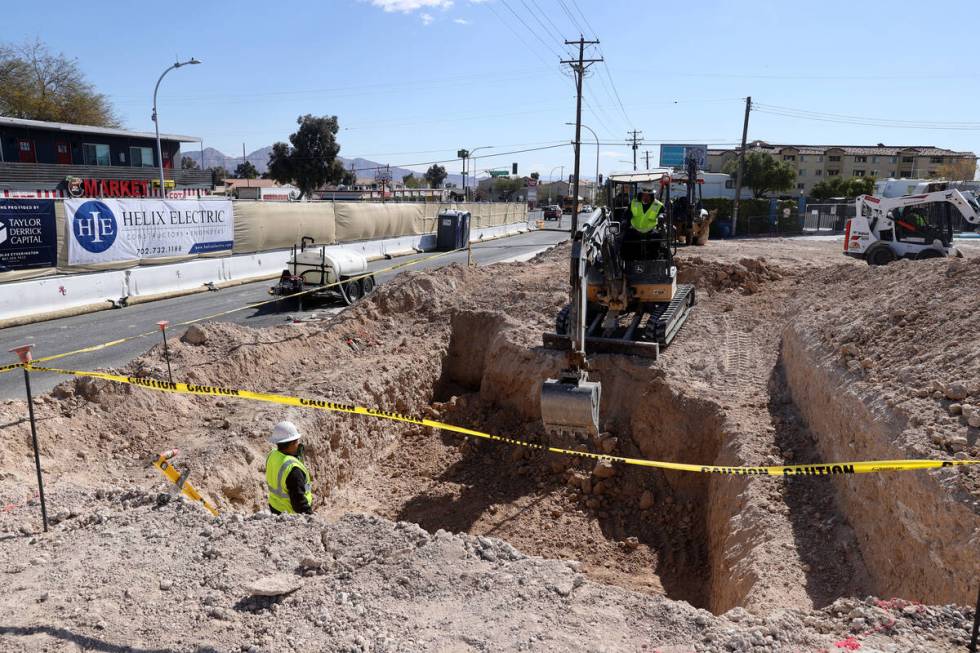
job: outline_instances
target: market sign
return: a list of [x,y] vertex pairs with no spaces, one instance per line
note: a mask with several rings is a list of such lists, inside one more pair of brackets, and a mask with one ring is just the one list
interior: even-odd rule
[[73,265],[129,261],[194,255],[232,249],[234,237],[234,219],[231,201],[157,200],[70,199],[65,201],[65,232],[68,243],[68,264]]
[[33,199],[0,199],[0,271],[54,267],[57,259],[57,236],[54,201]]
[[151,182],[147,180],[114,180],[68,177],[66,181],[68,194],[73,197],[80,197],[84,196],[93,197],[145,197],[149,195],[148,189]]

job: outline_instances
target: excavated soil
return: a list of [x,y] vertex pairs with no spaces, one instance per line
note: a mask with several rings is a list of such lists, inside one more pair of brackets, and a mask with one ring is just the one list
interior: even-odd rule
[[[561,634],[542,649],[655,650],[951,650],[965,642],[970,609],[921,607],[918,602],[969,604],[977,575],[978,512],[976,468],[844,477],[755,478],[664,472],[566,457],[365,417],[227,399],[173,395],[77,377],[35,401],[54,532],[36,535],[33,461],[23,401],[0,405],[0,566],[27,593],[0,602],[0,635],[18,651],[59,641],[52,630],[67,629],[101,641],[119,641],[127,620],[86,618],[79,610],[29,596],[29,591],[66,593],[100,545],[130,557],[147,573],[128,580],[104,574],[88,600],[120,605],[104,592],[125,592],[148,609],[161,600],[155,577],[178,573],[198,609],[173,609],[168,617],[189,629],[180,640],[155,620],[144,622],[138,642],[162,642],[178,651],[204,642],[218,650],[298,650],[304,641],[317,650],[524,650],[536,645],[527,616],[537,614]],[[591,377],[603,382],[603,433],[594,441],[562,442],[586,451],[698,464],[754,465],[904,457],[979,457],[972,405],[980,406],[975,339],[978,261],[927,261],[875,269],[842,258],[835,242],[770,240],[680,250],[680,281],[697,285],[700,303],[660,361],[595,355]],[[567,297],[567,247],[559,247],[528,262],[403,274],[334,319],[259,330],[219,323],[197,327],[169,345],[175,376],[190,382],[281,393],[410,413],[534,442],[546,441],[538,416],[538,384],[561,368],[564,357],[539,345]],[[168,488],[148,463],[160,451],[178,446],[192,482],[226,514],[248,515],[264,509],[264,438],[275,422],[288,417],[303,431],[316,491],[316,519],[217,520],[168,500]],[[276,569],[305,578],[301,556],[327,557],[321,587],[305,586],[283,605],[249,605],[243,581]],[[567,593],[522,592],[505,630],[481,614],[514,599],[508,583],[556,583],[541,566],[514,571],[524,554],[568,561],[576,575]],[[373,575],[404,574],[391,592],[363,575],[333,538],[378,551],[397,551],[402,570],[375,569]],[[309,617],[290,643],[248,634],[255,614],[293,625],[291,605]],[[166,378],[162,350],[158,346],[126,367],[125,374]],[[219,555],[182,550],[181,539],[201,528],[228,545]],[[342,614],[371,603],[342,627],[315,597],[345,593],[372,598],[336,602]],[[466,590],[472,559],[495,570],[479,598]],[[628,609],[644,614],[571,623],[595,600],[609,616]],[[422,557],[415,551],[444,533],[469,533]],[[353,627],[367,616],[383,630],[386,643]],[[403,522],[422,526],[410,547],[398,540]],[[41,576],[35,567],[68,559],[68,572]],[[194,566],[199,578],[153,553],[164,550]],[[463,600],[476,617],[463,620],[449,607]],[[569,601],[578,607],[565,615],[554,606]],[[265,564],[245,565],[258,548]],[[168,545],[160,529],[181,531]]]

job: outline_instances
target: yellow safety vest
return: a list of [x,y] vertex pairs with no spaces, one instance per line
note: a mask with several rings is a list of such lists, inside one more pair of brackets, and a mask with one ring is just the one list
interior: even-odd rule
[[631,223],[632,227],[637,231],[641,233],[647,233],[658,227],[659,215],[665,204],[654,198],[648,209],[644,212],[642,204],[638,199],[633,199],[630,205],[631,215],[632,213]]
[[285,454],[275,448],[268,456],[266,463],[266,480],[268,492],[269,506],[281,513],[295,513],[291,503],[286,483],[286,479],[293,467],[299,467],[305,475],[306,481],[304,490],[307,501],[312,505],[313,501],[311,476],[303,461],[296,457]]

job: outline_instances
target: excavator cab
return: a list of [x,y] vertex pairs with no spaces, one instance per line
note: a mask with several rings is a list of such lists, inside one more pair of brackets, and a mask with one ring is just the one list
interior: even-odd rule
[[[541,411],[544,424],[549,433],[598,434],[600,388],[598,383],[588,380],[588,355],[595,353],[630,355],[656,359],[681,328],[695,302],[694,286],[677,284],[671,239],[670,171],[665,169],[609,175],[607,186],[607,206],[583,221],[573,238],[570,270],[571,302],[558,313],[554,333],[544,333],[544,346],[568,352],[568,364],[557,379],[546,379],[541,389]],[[633,227],[630,203],[638,196],[640,187],[652,185],[657,199],[664,205],[656,228],[642,233]]]

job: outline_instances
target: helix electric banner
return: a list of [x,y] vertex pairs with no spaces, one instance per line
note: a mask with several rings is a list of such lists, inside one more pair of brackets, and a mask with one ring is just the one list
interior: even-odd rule
[[78,265],[185,256],[232,249],[234,238],[234,221],[231,201],[138,199],[128,200],[102,199],[65,199],[66,231],[68,246],[68,265]]
[[0,199],[0,271],[52,267],[56,265],[57,245],[57,236],[54,200],[20,199]]

